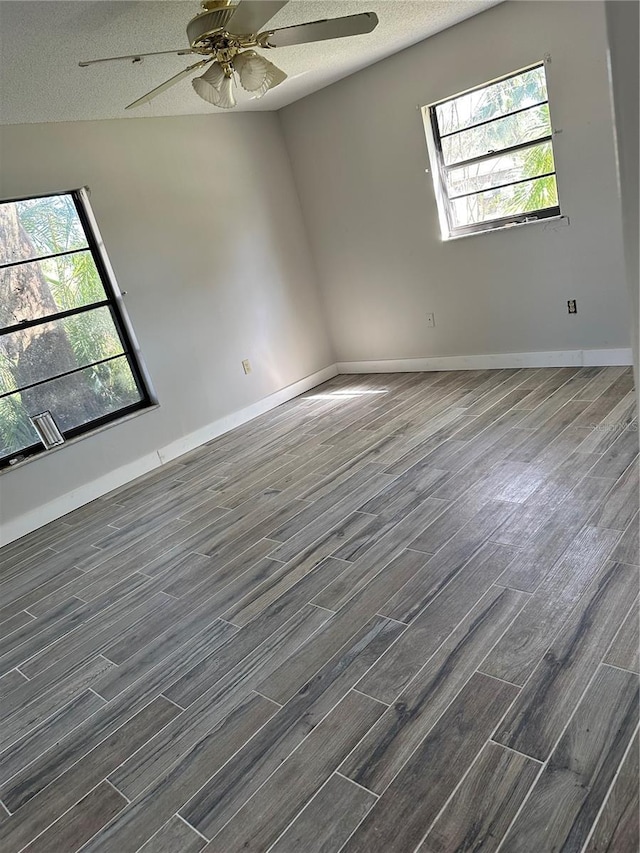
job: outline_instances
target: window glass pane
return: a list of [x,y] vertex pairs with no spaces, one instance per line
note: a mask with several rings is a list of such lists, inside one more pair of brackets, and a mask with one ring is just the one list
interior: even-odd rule
[[447,174],[448,191],[450,197],[483,190],[555,171],[555,167],[551,142],[548,142],[450,170]]
[[109,308],[104,307],[0,336],[0,393],[5,393],[61,374],[123,352],[123,348]]
[[38,434],[30,421],[26,410],[18,393],[0,399],[0,457],[14,456],[26,448],[41,443]]
[[91,254],[87,251],[0,269],[0,327],[14,326],[22,321],[40,318],[63,311],[106,300],[106,294]]
[[15,202],[0,202],[0,466],[29,447],[41,452],[43,445],[29,417],[50,410],[60,430],[67,436],[87,432],[104,419],[116,418],[122,410],[136,410],[149,404],[149,394],[137,370],[134,356],[125,354],[126,336],[121,337],[119,305],[96,263],[89,245],[91,230],[83,212],[88,202],[80,191]]
[[555,175],[544,177],[507,187],[487,191],[450,201],[454,227],[459,227],[557,206],[558,199]]
[[487,120],[547,100],[547,95],[544,68],[541,66],[451,100],[437,106],[436,112],[440,134],[444,135]]
[[548,103],[513,115],[498,119],[487,124],[461,132],[441,140],[444,161],[447,165],[498,151],[508,147],[550,135],[551,129]]
[[142,399],[126,356],[122,356],[111,361],[89,367],[68,376],[57,378],[28,390],[24,390],[0,399],[0,436],[4,455],[15,452],[39,441],[37,434],[30,427],[28,417],[50,409],[60,429],[66,431],[90,422],[138,402]]
[[82,248],[88,245],[73,199],[69,194],[0,204],[0,264],[12,263]]

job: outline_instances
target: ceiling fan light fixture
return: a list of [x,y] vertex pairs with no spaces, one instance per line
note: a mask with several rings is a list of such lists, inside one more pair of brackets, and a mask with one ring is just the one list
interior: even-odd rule
[[234,67],[239,77],[240,83],[245,90],[249,92],[256,92],[262,88],[267,77],[269,63],[261,56],[254,51],[245,51],[234,58]]
[[230,109],[236,106],[236,99],[233,91],[234,83],[233,75],[225,72],[218,62],[214,62],[203,75],[193,80],[192,85],[196,93],[204,100],[211,104],[224,109]]
[[378,16],[372,12],[355,14],[273,29],[262,29],[289,0],[202,0],[203,11],[190,20],[186,28],[190,48],[106,58],[79,62],[82,67],[117,60],[140,61],[141,57],[169,54],[184,55],[192,52],[204,57],[173,76],[125,107],[129,109],[146,104],[199,69],[210,66],[202,76],[191,82],[195,91],[204,101],[224,109],[229,109],[237,106],[234,91],[236,73],[240,84],[254,99],[261,97],[287,79],[287,74],[250,48],[266,49],[303,44],[370,33],[378,25]]
[[212,86],[219,91],[225,77],[225,72],[219,62],[215,61],[209,67],[205,73],[199,78]]
[[260,98],[270,90],[284,81],[287,77],[286,73],[265,58],[252,50],[241,53],[234,58],[234,68],[238,74],[240,83],[245,90],[251,93],[254,98]]
[[276,87],[287,79],[287,74],[272,63],[264,58],[263,61],[267,67],[266,75],[262,85],[260,88],[252,93],[255,98],[261,98],[270,90]]
[[218,93],[217,101],[214,101],[215,105],[225,109],[229,109],[235,107],[237,102],[236,101],[233,89],[234,89],[234,80],[233,76],[225,76],[221,83]]

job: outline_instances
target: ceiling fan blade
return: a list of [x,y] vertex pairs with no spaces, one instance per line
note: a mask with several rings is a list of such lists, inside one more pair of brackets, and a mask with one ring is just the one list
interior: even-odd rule
[[271,18],[286,4],[289,0],[241,0],[225,26],[226,31],[233,34],[253,34],[258,33]]
[[129,55],[97,59],[86,61],[81,61],[77,64],[81,67],[85,67],[100,63],[124,60],[130,60],[133,62],[141,61],[144,57],[164,55],[175,55],[179,56],[191,54],[193,51],[189,48],[184,48],[186,49],[145,53],[141,53]]
[[129,109],[137,107],[148,102],[166,90],[179,82],[197,69],[201,68],[213,60],[208,58],[195,63],[172,77],[140,98],[125,107],[125,109]]
[[324,40],[370,33],[378,25],[378,18],[375,13],[369,12],[332,19],[322,20],[279,29],[266,33],[266,45],[270,47],[280,47],[289,46]]

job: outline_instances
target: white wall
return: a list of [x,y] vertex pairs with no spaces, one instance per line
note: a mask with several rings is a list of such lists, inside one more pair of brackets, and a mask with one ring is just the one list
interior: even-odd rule
[[640,25],[639,4],[628,0],[610,0],[606,4],[606,11],[610,56],[610,70],[615,115],[619,178],[619,188],[621,196],[625,261],[631,308],[630,315],[634,353],[634,365],[637,401],[640,393],[639,320],[640,305],[639,294],[639,235],[640,231],[639,200],[639,122],[640,87],[639,82],[639,29]]
[[[52,192],[90,185],[92,205],[121,289],[128,291],[126,303],[160,402],[160,408],[2,474],[0,511],[5,541],[73,508],[96,494],[159,463],[158,449],[165,458],[208,438],[208,426],[333,363],[291,169],[275,114],[215,116],[13,126],[0,128],[0,199]],[[254,373],[245,377],[240,366],[242,358],[250,358]]]
[[[286,108],[280,113],[317,265],[338,362],[474,354],[594,349],[628,347],[627,304],[622,257],[621,220],[616,194],[615,159],[607,74],[605,15],[601,2],[506,2]],[[553,123],[561,132],[555,143],[561,207],[572,223],[567,227],[537,224],[443,243],[439,237],[438,219],[419,107],[541,60],[548,52],[552,57],[549,85]],[[566,301],[577,298],[578,315],[568,316]],[[425,313],[436,312],[436,329],[426,328]]]

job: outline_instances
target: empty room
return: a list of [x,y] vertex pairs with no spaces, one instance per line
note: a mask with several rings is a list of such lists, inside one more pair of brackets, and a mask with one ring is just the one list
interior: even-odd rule
[[12,853],[639,853],[639,784],[638,145],[638,0],[186,0],[2,0],[0,9],[0,851]]

